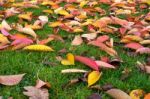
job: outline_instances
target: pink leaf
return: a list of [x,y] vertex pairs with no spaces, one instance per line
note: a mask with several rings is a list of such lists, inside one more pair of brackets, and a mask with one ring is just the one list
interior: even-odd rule
[[140,48],[136,50],[136,53],[145,54],[150,54],[150,48],[146,47],[142,47],[144,48]]
[[40,88],[45,85],[46,85],[46,82],[45,82],[41,80],[39,78],[36,82],[35,88]]
[[124,46],[127,48],[128,48],[136,50],[140,48],[144,48],[143,47],[141,44],[137,43],[136,43],[132,42],[134,43],[129,43]]
[[6,32],[8,31],[6,30],[3,28],[2,27],[1,32],[4,36],[10,36],[10,33]]
[[80,62],[88,66],[97,71],[99,70],[98,66],[95,61],[90,58],[85,57],[81,56],[75,56],[75,60]]
[[106,68],[114,68],[112,69],[116,68],[112,65],[102,61],[94,61],[96,62],[98,66]]
[[17,85],[22,79],[25,74],[19,74],[17,75],[8,75],[0,76],[0,84],[11,86],[13,85]]
[[23,39],[17,39],[14,41],[13,41],[11,45],[16,45],[22,43],[28,44],[32,44],[34,42],[30,39],[26,38],[21,38]]
[[0,50],[2,50],[10,46],[8,45],[3,45],[5,46],[0,46]]
[[81,45],[83,41],[80,35],[76,35],[78,36],[75,36],[74,40],[73,40],[71,45]]
[[109,36],[105,35],[101,36],[100,35],[97,39],[98,42],[102,42],[101,43],[106,41],[109,40]]

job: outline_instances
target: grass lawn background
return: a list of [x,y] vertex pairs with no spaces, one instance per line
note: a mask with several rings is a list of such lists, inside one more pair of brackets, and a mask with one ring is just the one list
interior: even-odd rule
[[[75,47],[71,46],[71,42],[76,34],[71,34],[62,30],[58,33],[63,37],[68,39],[65,39],[65,43],[61,43],[60,41],[53,41],[48,44],[49,45],[56,51],[52,52],[34,52],[20,51],[22,50],[16,51],[6,51],[0,52],[0,75],[9,75],[13,74],[26,73],[25,77],[23,79],[20,84],[11,87],[7,86],[4,86],[0,85],[0,96],[4,96],[6,99],[11,96],[15,99],[27,99],[27,97],[22,94],[23,90],[23,87],[26,86],[35,85],[36,81],[39,77],[41,80],[51,82],[49,83],[53,86],[52,87],[49,91],[50,95],[50,98],[55,99],[83,99],[87,97],[89,95],[95,92],[99,92],[104,99],[109,99],[110,97],[103,92],[95,90],[92,90],[87,87],[87,83],[82,83],[76,84],[68,88],[64,89],[62,89],[62,85],[68,82],[69,80],[82,76],[82,74],[61,74],[61,70],[63,69],[74,68],[79,68],[87,70],[91,70],[89,68],[82,64],[77,62],[76,61],[75,66],[64,66],[60,64],[61,63],[56,60],[56,56],[59,56],[58,51],[62,49],[63,48],[65,48],[70,52],[76,55],[80,55],[86,52],[88,54],[84,54],[84,55],[89,57],[94,56],[97,60],[101,56],[109,56],[104,52],[100,50],[99,49],[99,48],[87,45],[85,43],[79,46]],[[96,83],[100,85],[102,85],[101,86],[108,83],[112,84],[113,86],[122,90],[129,92],[134,89],[142,89],[149,93],[150,89],[150,76],[144,73],[142,73],[137,69],[136,65],[136,61],[145,61],[147,56],[145,55],[139,55],[135,57],[128,56],[125,52],[124,53],[122,47],[116,46],[115,48],[117,51],[120,57],[124,62],[122,63],[121,64],[119,68],[115,70],[102,70],[103,72],[102,78]],[[53,33],[53,29],[47,26],[49,25],[47,23],[42,30],[38,30],[35,32],[39,35],[40,39],[45,39],[48,35]],[[123,81],[119,80],[122,74],[121,72],[126,68],[131,69],[132,71],[127,79],[128,80]],[[41,8],[37,10],[38,9],[30,9],[28,8],[24,10],[27,11],[32,11],[35,16],[43,15],[47,15],[43,13],[41,11],[47,7],[41,6]],[[46,65],[42,63],[44,60],[57,63],[57,66]],[[18,21],[18,20],[17,16],[14,16],[7,19],[8,22],[11,23]],[[103,8],[108,9],[108,5],[99,5]],[[67,54],[61,54],[61,56],[65,58]],[[49,21],[54,21],[54,19],[50,18],[49,17]],[[147,13],[148,11],[146,10],[141,13]],[[118,39],[117,37],[111,36],[117,39],[115,39],[116,42]],[[120,16],[118,17],[125,18],[125,16],[124,16]],[[10,33],[14,33],[17,31],[13,31]],[[0,9],[6,9],[1,7],[0,7]]]

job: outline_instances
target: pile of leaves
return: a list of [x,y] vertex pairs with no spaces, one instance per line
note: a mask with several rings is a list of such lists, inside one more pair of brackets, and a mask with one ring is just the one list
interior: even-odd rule
[[[13,50],[35,51],[44,52],[48,52],[61,53],[66,54],[66,59],[58,55],[57,60],[63,65],[74,65],[79,62],[92,69],[87,70],[83,70],[79,68],[72,68],[66,69],[61,71],[61,73],[83,73],[83,76],[76,79],[71,80],[63,87],[66,88],[71,85],[79,82],[83,82],[87,83],[90,89],[96,89],[105,92],[111,96],[116,99],[140,99],[140,97],[144,97],[144,99],[150,99],[150,93],[146,93],[141,89],[136,89],[130,92],[129,94],[111,85],[100,86],[98,85],[94,85],[101,77],[103,74],[103,69],[118,69],[123,60],[119,57],[119,53],[116,51],[115,46],[119,46],[124,52],[131,56],[137,56],[143,54],[147,55],[147,61],[143,62],[137,62],[137,68],[146,73],[150,75],[150,56],[149,58],[150,50],[150,0],[31,0],[33,1],[27,0],[22,1],[12,0],[0,0],[0,19],[0,51]],[[108,54],[108,56],[103,56],[98,59],[93,58],[95,57],[88,57],[84,55],[75,55],[71,53],[67,53],[68,49],[63,48],[58,52],[56,52],[53,46],[48,45],[53,41],[56,40],[65,44],[65,40],[68,39],[70,34],[74,34],[74,38],[70,44],[75,47],[83,44],[86,44],[94,49],[99,47],[99,51],[102,51]],[[27,91],[22,93],[25,95],[30,97],[30,99],[48,99],[49,97],[48,89],[50,88],[50,84],[39,79],[37,82],[36,86],[28,86],[24,88]],[[10,86],[18,84],[22,78],[26,74],[20,74],[18,75],[10,75],[0,76],[0,83],[4,85]],[[46,38],[42,39],[40,37],[36,32],[43,29],[47,25],[53,29],[53,33],[50,33]],[[35,9],[39,10],[42,5],[46,7],[39,16],[33,14],[33,12],[26,12],[25,9],[28,8]],[[88,99],[99,99],[102,97],[100,95],[95,93],[88,97]],[[19,19],[14,23],[8,23],[7,19],[14,16]],[[67,38],[60,37],[62,36],[58,33],[63,30],[69,34]],[[126,79],[130,71],[128,70],[124,70],[122,80]],[[99,5],[104,5],[108,6],[107,11]],[[140,12],[139,9],[143,11],[143,13]],[[125,15],[125,18],[120,17]]]

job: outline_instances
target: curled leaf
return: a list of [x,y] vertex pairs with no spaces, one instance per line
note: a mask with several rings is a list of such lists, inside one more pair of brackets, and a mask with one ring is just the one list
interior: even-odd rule
[[102,74],[103,73],[101,73],[98,71],[91,71],[93,72],[89,73],[88,78],[88,87],[96,83],[100,78]]

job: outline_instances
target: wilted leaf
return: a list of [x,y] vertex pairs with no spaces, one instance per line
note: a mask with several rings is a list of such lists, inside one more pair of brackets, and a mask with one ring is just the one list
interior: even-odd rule
[[102,74],[103,73],[101,73],[98,71],[91,71],[93,72],[89,73],[88,78],[88,87],[96,83],[100,78]]
[[19,74],[17,75],[8,75],[0,76],[0,84],[6,85],[9,86],[17,85],[22,79],[25,74]]
[[119,89],[111,89],[105,92],[115,99],[131,99],[131,98],[128,94],[123,91]]

